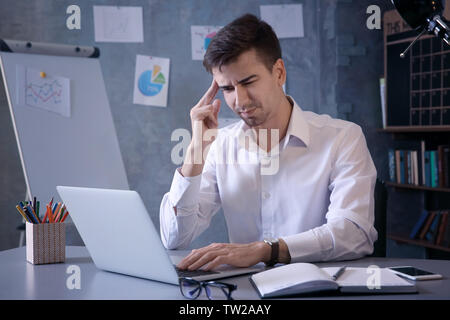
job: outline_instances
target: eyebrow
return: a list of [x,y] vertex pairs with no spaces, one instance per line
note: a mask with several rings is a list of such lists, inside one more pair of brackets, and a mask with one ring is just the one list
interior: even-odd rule
[[[251,80],[256,77],[258,76],[254,74],[252,75],[250,75],[250,76],[238,81],[238,85],[239,84],[245,83]],[[228,88],[232,85],[227,85],[223,86],[219,86],[220,89],[223,89]]]

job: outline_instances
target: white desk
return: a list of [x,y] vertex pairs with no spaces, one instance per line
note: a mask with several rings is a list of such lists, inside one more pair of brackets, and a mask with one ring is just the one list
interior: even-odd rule
[[[44,265],[32,265],[26,261],[25,247],[0,252],[0,299],[147,299],[170,300],[186,299],[181,295],[178,286],[108,272],[97,269],[93,263],[85,247],[75,247],[67,246],[65,263]],[[424,281],[417,282],[418,294],[384,295],[301,297],[303,299],[450,299],[450,261],[436,260],[402,259],[386,258],[366,258],[358,260],[345,262],[323,263],[317,265],[322,266],[343,265],[365,267],[373,264],[382,267],[398,265],[411,265],[444,275],[443,280]],[[233,298],[237,300],[242,299],[249,300],[260,299],[248,279],[248,275],[225,279],[222,281],[235,284],[239,287],[233,294]],[[69,264],[79,266],[81,273],[81,289],[67,289],[66,282],[70,275],[66,273]],[[199,299],[207,299],[203,292]],[[178,251],[182,255],[187,252]]]

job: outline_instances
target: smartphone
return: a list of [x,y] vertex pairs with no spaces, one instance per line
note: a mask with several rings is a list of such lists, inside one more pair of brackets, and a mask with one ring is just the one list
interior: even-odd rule
[[423,270],[415,267],[409,266],[399,266],[395,267],[391,267],[387,269],[389,269],[398,275],[412,280],[426,280],[441,279],[442,275]]

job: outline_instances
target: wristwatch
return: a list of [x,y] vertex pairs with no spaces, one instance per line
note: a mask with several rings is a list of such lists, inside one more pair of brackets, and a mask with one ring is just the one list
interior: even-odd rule
[[264,242],[267,244],[271,246],[271,256],[270,260],[266,263],[266,266],[273,266],[278,263],[279,247],[279,243],[278,239],[264,239]]

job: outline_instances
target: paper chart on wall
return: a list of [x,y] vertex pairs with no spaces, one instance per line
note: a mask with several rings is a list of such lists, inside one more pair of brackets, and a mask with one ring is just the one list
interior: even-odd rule
[[150,56],[137,55],[136,60],[135,80],[134,89],[133,103],[147,105],[165,107],[167,106],[167,102],[169,79],[170,59]]
[[191,36],[192,56],[192,60],[203,60],[204,56],[209,45],[212,39],[215,35],[222,27],[220,26],[191,26]]
[[277,35],[278,38],[299,38],[304,37],[303,10],[302,4],[290,4],[288,5],[261,5],[260,7],[261,19],[265,21],[270,25],[271,25]]
[[120,6],[93,6],[94,18],[95,40],[97,42],[143,42],[143,11],[142,7]]
[[21,106],[28,106],[28,107],[41,109],[59,114],[65,117],[70,117],[71,113],[70,98],[70,79],[52,74],[48,74],[44,71],[26,67],[22,65],[16,65],[16,85],[17,89],[16,93],[17,104]]

